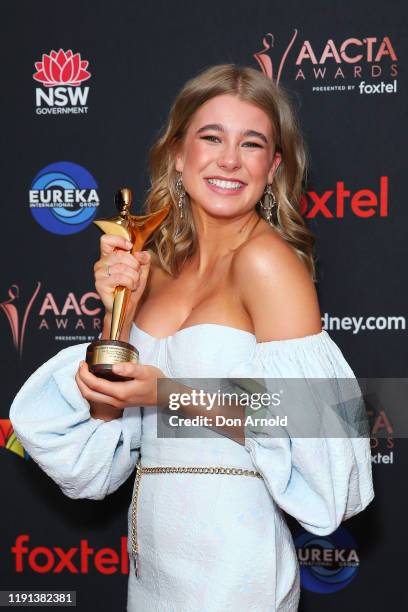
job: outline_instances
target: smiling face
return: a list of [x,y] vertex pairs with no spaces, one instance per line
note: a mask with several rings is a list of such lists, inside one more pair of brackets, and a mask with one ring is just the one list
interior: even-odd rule
[[214,216],[229,218],[252,211],[262,195],[267,183],[272,183],[274,174],[281,160],[281,155],[276,153],[271,122],[267,114],[254,104],[243,101],[233,95],[228,94],[215,97],[205,103],[195,112],[182,142],[176,154],[176,171],[181,172],[185,190],[189,194],[193,208],[197,206]]

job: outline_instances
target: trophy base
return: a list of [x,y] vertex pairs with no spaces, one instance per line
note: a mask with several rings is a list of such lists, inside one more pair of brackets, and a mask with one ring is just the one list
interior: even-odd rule
[[127,381],[132,379],[115,373],[111,370],[113,365],[122,362],[128,362],[139,363],[139,353],[136,348],[126,342],[115,340],[96,340],[88,346],[86,354],[86,361],[90,371],[96,376],[112,381]]

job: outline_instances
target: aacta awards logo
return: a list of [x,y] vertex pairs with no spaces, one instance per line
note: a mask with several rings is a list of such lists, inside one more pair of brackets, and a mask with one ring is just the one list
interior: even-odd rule
[[97,184],[94,178],[86,169],[79,165],[71,162],[56,162],[45,167],[34,177],[29,194],[29,202],[31,213],[38,224],[48,231],[56,234],[65,235],[77,233],[88,227],[96,215],[99,199],[97,191]]
[[394,465],[395,437],[394,426],[386,408],[382,406],[378,407],[378,401],[374,394],[366,394],[365,399],[367,409],[367,413],[370,423],[370,435],[371,457],[372,464],[377,465]]
[[41,291],[41,283],[37,282],[35,289],[22,304],[19,285],[15,284],[11,285],[8,290],[8,298],[0,304],[0,309],[6,316],[12,341],[18,355],[22,359],[24,342],[29,328],[31,334],[35,328],[42,334],[54,334],[54,340],[58,342],[82,342],[93,341],[101,330],[101,313],[102,309],[99,295],[95,292],[89,291],[79,295],[72,291],[62,292]]
[[12,284],[8,290],[8,298],[0,304],[0,308],[7,318],[14,346],[20,357],[22,357],[24,340],[28,319],[31,309],[40,289],[41,283],[37,283],[37,286],[32,295],[31,295],[20,320],[20,314],[16,306],[15,302],[18,301],[20,292],[18,285]]
[[59,114],[86,114],[88,110],[87,102],[89,91],[89,86],[81,87],[82,83],[91,77],[91,73],[87,70],[89,62],[81,59],[81,53],[75,53],[71,50],[65,51],[61,49],[57,52],[53,50],[48,54],[44,53],[41,61],[35,62],[36,71],[32,78],[44,87],[36,87],[36,113],[40,115]]
[[265,75],[279,83],[285,70],[285,80],[292,79],[298,82],[311,83],[313,92],[339,92],[352,91],[361,94],[391,94],[397,92],[398,58],[393,44],[389,36],[368,36],[364,38],[350,37],[339,40],[330,39],[317,41],[301,40],[297,28],[287,38],[281,39],[269,32],[262,38],[262,48],[253,55]]
[[360,562],[355,540],[348,530],[340,526],[334,533],[326,536],[319,536],[303,531],[295,538],[295,543],[300,569],[301,587],[313,592],[323,594],[333,593],[345,588],[350,584],[357,574]]

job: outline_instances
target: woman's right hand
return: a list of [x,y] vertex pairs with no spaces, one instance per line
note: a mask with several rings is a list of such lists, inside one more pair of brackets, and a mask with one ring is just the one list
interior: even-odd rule
[[127,310],[132,319],[135,313],[136,307],[145,288],[150,269],[151,257],[149,251],[138,251],[133,255],[129,252],[133,245],[124,238],[116,235],[104,234],[100,240],[100,248],[101,256],[94,266],[95,287],[105,307],[105,314],[111,315],[112,311],[115,287],[119,285],[128,288],[131,292]]

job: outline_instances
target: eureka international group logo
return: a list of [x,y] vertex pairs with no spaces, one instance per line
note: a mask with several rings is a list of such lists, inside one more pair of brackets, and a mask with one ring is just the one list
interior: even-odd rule
[[356,541],[349,531],[343,527],[339,527],[333,534],[322,536],[318,536],[302,530],[295,540],[295,544],[300,568],[301,586],[307,590],[315,593],[326,594],[334,593],[347,587],[357,575],[360,563]]
[[50,164],[37,173],[33,180],[29,194],[29,204],[32,216],[39,225],[49,232],[62,235],[68,235],[80,232],[88,226],[95,217],[99,201],[97,190],[97,184],[93,176],[84,168],[76,163],[64,161]]
[[90,62],[81,58],[81,54],[70,49],[65,51],[61,48],[58,52],[54,50],[43,54],[41,60],[34,63],[36,70],[32,78],[43,87],[36,87],[36,113],[40,115],[61,114],[86,114],[88,110],[87,102],[89,91],[89,86],[81,87],[84,82],[90,80],[91,74],[87,69]]

